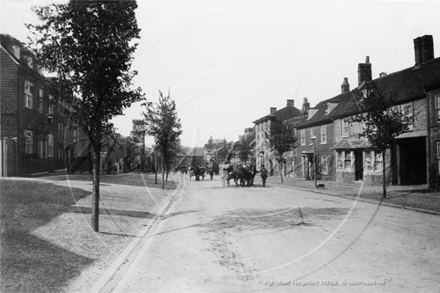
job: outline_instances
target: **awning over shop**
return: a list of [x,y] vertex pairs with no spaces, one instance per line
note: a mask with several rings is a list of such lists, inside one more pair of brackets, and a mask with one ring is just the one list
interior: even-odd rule
[[350,139],[344,138],[333,147],[333,149],[360,149],[371,148],[371,144],[367,141],[366,140],[354,139]]

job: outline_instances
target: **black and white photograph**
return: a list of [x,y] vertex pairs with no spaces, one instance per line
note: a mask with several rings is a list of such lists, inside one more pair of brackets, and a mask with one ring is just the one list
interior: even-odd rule
[[440,292],[440,1],[233,0],[0,0],[0,293],[127,293],[356,292]]

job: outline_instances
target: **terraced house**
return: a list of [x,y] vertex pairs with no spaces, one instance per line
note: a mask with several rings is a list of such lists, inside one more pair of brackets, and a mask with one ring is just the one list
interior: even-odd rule
[[[397,72],[389,74],[381,73],[378,78],[372,80],[372,66],[367,56],[366,62],[358,65],[358,86],[351,92],[349,88],[348,81],[344,79],[341,89],[341,94],[318,103],[315,107],[303,112],[303,116],[288,121],[296,125],[297,132],[301,139],[301,145],[298,149],[297,156],[298,163],[295,168],[297,177],[307,179],[313,179],[315,172],[318,180],[355,181],[364,181],[370,184],[378,184],[382,182],[382,160],[386,162],[388,182],[400,185],[425,184],[431,179],[439,174],[440,142],[440,58],[434,58],[434,52],[432,36],[424,36],[414,40],[415,58],[415,65]],[[397,137],[391,149],[387,150],[385,158],[382,158],[381,152],[369,143],[366,139],[359,136],[363,128],[362,124],[350,122],[350,118],[360,110],[358,106],[359,100],[354,91],[363,91],[367,84],[371,82],[386,95],[394,96],[393,105],[408,116],[414,119],[408,131]]]
[[73,159],[79,149],[80,134],[69,122],[67,114],[69,110],[63,98],[59,96],[53,79],[45,79],[34,56],[20,41],[9,35],[1,34],[1,87],[0,91],[1,103],[1,176],[10,176],[51,171],[65,168],[66,163]]

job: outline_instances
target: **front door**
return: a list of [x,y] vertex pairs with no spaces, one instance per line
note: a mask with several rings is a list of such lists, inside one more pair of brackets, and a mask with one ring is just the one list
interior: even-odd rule
[[362,181],[363,179],[363,154],[362,150],[356,150],[354,151],[355,159],[355,180],[358,181]]

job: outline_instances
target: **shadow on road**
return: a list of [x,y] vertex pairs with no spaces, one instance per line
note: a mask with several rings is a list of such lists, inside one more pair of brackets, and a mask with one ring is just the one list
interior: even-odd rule
[[229,230],[236,232],[255,230],[274,230],[278,231],[282,230],[291,229],[301,225],[311,226],[312,225],[318,225],[319,222],[329,220],[337,217],[341,218],[347,214],[350,209],[344,208],[304,208],[300,210],[296,207],[291,208],[266,210],[256,209],[245,209],[235,210],[227,213],[214,219],[204,226],[210,231]]

